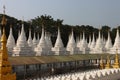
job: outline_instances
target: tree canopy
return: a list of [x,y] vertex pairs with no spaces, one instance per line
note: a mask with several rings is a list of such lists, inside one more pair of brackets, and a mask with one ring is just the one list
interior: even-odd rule
[[[49,15],[40,15],[42,16],[38,16],[33,19],[32,19],[28,21],[24,21],[26,35],[28,39],[28,35],[29,29],[30,27],[32,31],[32,38],[33,36],[34,31],[37,34],[41,34],[41,29],[43,24],[44,25],[45,31],[50,33],[51,35],[52,41],[54,45],[57,35],[57,30],[59,26],[61,33],[61,35],[62,39],[65,46],[66,46],[68,40],[69,34],[70,34],[72,29],[74,30],[75,38],[80,36],[80,34],[81,36],[83,32],[85,32],[86,38],[87,39],[88,39],[90,35],[92,37],[93,32],[95,34],[95,38],[99,37],[98,36],[98,33],[99,29],[89,25],[75,25],[63,24],[63,20],[58,19],[56,20]],[[16,41],[18,37],[18,31],[21,30],[21,25],[22,21],[17,19],[13,17],[8,16],[6,15],[7,20],[6,31],[7,36],[8,38],[10,25],[11,23],[13,27],[12,26],[13,30],[13,34],[15,38]],[[102,25],[104,26],[101,26],[101,34],[105,37],[103,38],[107,39],[108,33],[108,31],[110,31],[112,40],[114,43],[114,40],[116,35],[116,31],[117,27],[119,30],[120,28],[120,26],[116,27],[116,28],[110,29],[112,28],[106,25]],[[0,14],[0,22],[2,19],[2,14]]]

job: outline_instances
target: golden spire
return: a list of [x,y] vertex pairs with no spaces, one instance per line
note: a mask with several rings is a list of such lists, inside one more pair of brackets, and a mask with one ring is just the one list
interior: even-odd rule
[[4,12],[1,24],[2,24],[3,28],[3,33],[1,39],[1,43],[0,56],[0,80],[9,80],[7,79],[12,80],[16,80],[16,74],[12,73],[12,67],[9,61],[8,60],[8,54],[6,46],[7,38],[6,40],[5,27],[6,23],[5,12],[5,5],[4,8],[3,6],[4,10],[3,12]]
[[111,68],[111,65],[109,56],[107,56],[107,62],[105,66],[106,70],[107,69]]
[[118,53],[118,49],[116,49],[115,61],[113,65],[113,68],[120,68],[119,59]]
[[104,69],[104,65],[102,56],[101,55],[100,65],[100,69]]
[[3,33],[1,37],[1,50],[6,49],[6,43],[7,41],[5,32],[5,28],[3,26]]

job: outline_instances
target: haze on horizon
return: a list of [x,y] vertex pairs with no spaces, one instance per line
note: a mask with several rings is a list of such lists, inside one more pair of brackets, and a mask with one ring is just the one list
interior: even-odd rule
[[98,27],[102,26],[107,25],[113,28],[114,27],[118,27],[116,26],[120,25],[120,0],[0,0],[0,13],[2,13],[3,9],[3,5],[7,6],[6,7],[6,14],[10,16],[14,17],[21,20],[23,15],[26,21],[32,19],[33,19],[38,16],[40,16],[46,14],[51,16],[55,19],[62,19],[64,20],[63,24],[74,25],[90,25],[94,27]]

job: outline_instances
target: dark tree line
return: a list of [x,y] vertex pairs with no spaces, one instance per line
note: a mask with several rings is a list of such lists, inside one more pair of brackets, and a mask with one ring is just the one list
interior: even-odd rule
[[[85,32],[86,39],[89,39],[89,36],[93,37],[92,36],[93,32],[95,34],[95,38],[99,37],[98,36],[98,33],[99,29],[89,25],[77,25],[73,26],[68,24],[62,24],[63,20],[58,19],[56,20],[49,15],[40,15],[42,16],[38,16],[33,19],[32,19],[29,21],[24,21],[24,26],[27,38],[28,38],[29,32],[29,28],[31,28],[32,32],[32,38],[33,36],[34,31],[36,34],[40,34],[41,36],[41,32],[42,24],[44,25],[45,31],[50,33],[51,35],[52,41],[54,45],[57,35],[57,30],[59,26],[61,33],[61,35],[62,39],[65,46],[66,46],[68,40],[69,34],[70,34],[72,29],[74,30],[75,38],[80,37],[78,36],[82,35],[83,32]],[[8,38],[9,33],[10,25],[14,26],[12,27],[13,29],[13,34],[16,41],[18,37],[18,31],[21,30],[21,26],[22,22],[21,20],[18,20],[13,17],[7,16],[6,14],[7,21],[6,30],[6,34]],[[101,26],[101,34],[105,37],[103,38],[107,39],[108,33],[109,30],[110,32],[112,41],[113,43],[116,35],[116,30],[117,28],[120,29],[120,26],[115,26],[115,28],[111,29],[112,28],[106,25],[103,26]],[[0,14],[0,22],[2,19],[2,14]]]

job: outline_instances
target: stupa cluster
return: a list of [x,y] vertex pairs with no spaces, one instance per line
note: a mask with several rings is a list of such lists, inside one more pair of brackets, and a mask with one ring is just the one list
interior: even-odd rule
[[45,29],[44,31],[44,26],[43,24],[41,37],[39,40],[39,36],[36,40],[36,35],[34,32],[34,36],[32,40],[31,33],[31,28],[29,31],[29,36],[27,40],[26,35],[24,29],[24,23],[22,23],[22,27],[21,31],[18,35],[18,40],[17,38],[16,44],[12,33],[12,27],[10,27],[10,30],[9,35],[7,41],[7,46],[9,54],[9,55],[14,56],[33,56],[50,55],[65,55],[82,54],[105,54],[103,53],[115,54],[116,50],[117,47],[118,51],[118,55],[120,52],[120,41],[119,30],[117,29],[116,37],[114,43],[115,44],[112,44],[110,36],[110,34],[108,31],[108,39],[106,40],[103,38],[99,29],[99,34],[97,39],[95,39],[94,34],[94,32],[92,38],[90,36],[89,41],[90,42],[87,42],[87,38],[86,40],[85,35],[83,31],[82,39],[80,35],[80,39],[75,40],[74,35],[73,29],[70,34],[69,37],[68,42],[66,47],[64,47],[61,37],[60,29],[58,27],[58,33],[56,41],[54,46],[52,45],[51,38],[50,34],[46,34]]
[[50,77],[41,78],[33,79],[36,80],[119,80],[120,78],[119,73],[120,75],[120,69],[103,69],[101,70],[97,69],[99,70],[94,70],[83,72],[79,72],[64,74]]

